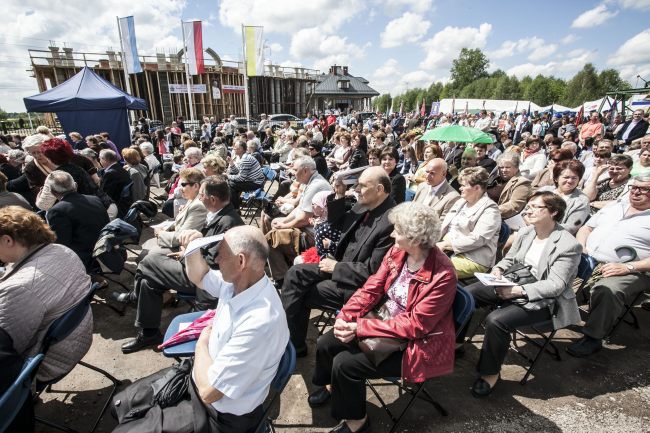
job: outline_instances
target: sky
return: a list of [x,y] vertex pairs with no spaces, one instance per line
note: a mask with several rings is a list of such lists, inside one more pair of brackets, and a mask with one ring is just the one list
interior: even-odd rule
[[61,2],[46,0],[3,0],[4,20],[0,33],[0,107],[7,111],[24,111],[23,97],[38,93],[36,80],[30,77],[28,48],[47,49],[49,41],[81,51],[103,52],[110,47],[119,50],[116,16],[134,15],[139,54],[171,53],[182,47],[181,20],[203,20],[203,46],[212,48],[225,60],[239,60],[242,52],[241,24],[263,26],[267,58],[275,64],[311,68],[326,72],[331,65],[347,65],[351,74],[365,77],[379,93],[399,94],[410,88],[427,86],[435,81],[448,81],[450,65],[463,47],[481,49],[490,59],[490,70],[500,69],[519,77],[541,74],[569,78],[590,61],[597,69],[614,68],[633,86],[643,86],[637,75],[650,81],[650,0],[497,1],[467,0],[156,0],[68,0]]

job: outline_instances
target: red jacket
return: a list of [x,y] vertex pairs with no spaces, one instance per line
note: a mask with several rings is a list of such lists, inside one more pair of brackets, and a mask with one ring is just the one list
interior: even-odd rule
[[357,322],[357,337],[391,337],[408,339],[409,343],[404,353],[402,365],[402,377],[409,382],[422,382],[429,378],[452,373],[454,364],[455,332],[452,307],[456,292],[457,279],[452,263],[438,248],[432,248],[424,264],[411,281],[409,287],[406,310],[390,320],[367,319],[361,318],[380,302],[400,273],[407,257],[406,252],[396,247],[392,247],[385,256],[378,271],[351,297],[337,317],[349,322]]

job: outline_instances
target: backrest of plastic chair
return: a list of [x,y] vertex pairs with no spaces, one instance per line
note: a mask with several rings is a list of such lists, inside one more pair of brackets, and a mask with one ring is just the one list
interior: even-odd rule
[[593,272],[597,263],[594,258],[586,254],[582,254],[578,268],[577,277],[584,281],[588,280]]
[[471,316],[471,315],[475,308],[475,302],[473,296],[460,286],[457,286],[456,294],[453,305],[453,314],[456,334],[461,331]]
[[264,166],[262,167],[265,177],[270,181],[276,180],[275,179],[277,175],[277,172],[269,167],[270,166]]
[[101,286],[97,283],[93,283],[87,295],[78,303],[53,322],[48,329],[44,338],[41,352],[45,355],[52,345],[64,340],[76,329],[83,320],[87,313],[90,307],[90,303],[96,290]]
[[295,369],[296,361],[296,354],[295,349],[291,342],[288,342],[287,346],[279,364],[277,372],[270,386],[277,392],[281,392]]
[[44,354],[39,354],[34,357],[26,360],[20,373],[16,379],[0,398],[0,432],[4,432],[20,410],[26,400],[31,394],[31,384],[36,370],[44,358]]
[[497,244],[500,245],[505,245],[505,244],[509,237],[511,232],[510,228],[506,223],[502,222],[500,230]]

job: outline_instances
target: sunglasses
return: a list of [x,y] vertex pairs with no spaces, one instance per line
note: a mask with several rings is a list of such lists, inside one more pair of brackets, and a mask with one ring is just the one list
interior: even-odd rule
[[189,185],[192,186],[190,185],[194,185],[197,183],[195,182],[183,182],[179,184],[183,187],[185,187]]

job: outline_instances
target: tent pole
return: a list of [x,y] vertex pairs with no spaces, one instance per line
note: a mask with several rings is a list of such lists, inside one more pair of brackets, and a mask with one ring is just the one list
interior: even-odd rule
[[[118,32],[120,43],[121,53],[120,51],[121,57],[121,63],[122,63],[125,81],[126,92],[131,95],[131,90],[129,76],[125,59],[125,54],[124,49],[121,29],[118,15],[116,18],[118,28]],[[135,121],[135,113],[131,110],[127,110],[131,122]]]
[[242,23],[242,33],[243,47],[244,71],[245,103],[245,111],[247,126],[247,130],[250,130],[250,107],[249,98],[248,81],[247,64],[246,47],[245,32],[245,28]]
[[184,49],[185,59],[185,67],[187,87],[189,106],[190,120],[194,120],[193,100],[191,90],[191,82],[190,84],[191,77],[189,71],[188,59],[189,59],[187,50],[188,50],[186,37],[184,27],[184,23],[181,19],[181,23],[183,38]]

